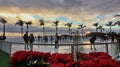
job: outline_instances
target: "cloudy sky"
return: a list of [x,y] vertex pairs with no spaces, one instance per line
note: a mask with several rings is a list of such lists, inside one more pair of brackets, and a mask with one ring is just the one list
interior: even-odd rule
[[117,18],[119,21],[118,17],[114,18],[113,16],[116,14],[120,14],[120,0],[0,0],[0,16],[6,18],[7,21],[8,19],[8,23],[14,24],[17,20],[21,19],[25,21],[29,21],[29,20],[33,21],[34,26],[35,25],[38,25],[38,20],[42,18],[45,19],[46,23],[46,25],[50,26],[51,22],[58,20],[60,21],[60,26],[63,27],[64,27],[64,24],[69,22],[69,23],[73,22],[74,26],[72,27],[77,27],[78,24],[84,24],[88,26],[89,27],[94,23],[98,22],[102,25],[103,25],[109,21],[115,21]]

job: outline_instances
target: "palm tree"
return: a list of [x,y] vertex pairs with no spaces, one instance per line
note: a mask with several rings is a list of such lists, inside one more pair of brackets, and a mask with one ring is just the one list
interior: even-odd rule
[[100,32],[104,31],[104,30],[103,26],[99,26],[96,28],[100,30]]
[[83,38],[83,29],[87,26],[82,24],[80,25],[78,25],[78,30],[81,29],[82,36]]
[[5,36],[5,25],[7,22],[4,18],[0,18],[0,21],[3,25],[3,36]]
[[98,23],[95,23],[92,25],[96,27],[96,33],[97,31]]
[[56,28],[56,35],[58,32],[58,25],[59,21],[54,21],[56,22],[53,22]]
[[55,48],[57,48],[58,40],[58,25],[59,21],[54,21],[56,22],[53,22],[56,28],[55,40]]
[[[118,25],[120,28],[120,21],[118,21],[114,23],[114,25]],[[120,29],[119,27],[119,31],[120,33]]]
[[33,23],[30,21],[26,22],[25,23],[27,27],[27,32],[29,29],[29,25],[31,25]]
[[72,23],[66,23],[65,26],[68,26],[69,35],[71,33],[70,30],[72,29],[70,29],[72,25]]
[[20,20],[18,20],[15,25],[15,26],[18,25],[21,27],[21,36],[23,36],[23,29],[24,21]]
[[44,24],[45,26],[44,19],[41,19],[39,20],[40,26],[43,26],[43,36],[45,36],[45,28]]
[[110,30],[110,34],[111,33],[111,29],[114,25],[115,27],[115,24],[113,24],[113,21],[109,21],[108,24],[105,25],[108,26]]

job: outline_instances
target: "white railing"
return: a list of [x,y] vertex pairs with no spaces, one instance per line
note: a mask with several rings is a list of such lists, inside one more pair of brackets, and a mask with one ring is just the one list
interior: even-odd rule
[[[90,48],[90,44],[83,43],[79,44],[62,44],[64,43],[60,44],[59,43],[59,48],[57,49],[54,48],[55,44],[47,44],[43,43],[45,44],[35,43],[33,45],[33,51],[47,52],[51,52],[55,53],[53,52],[64,53],[70,53],[71,51],[71,45],[76,46],[78,46],[78,51],[83,52],[89,53],[90,52],[95,51],[95,50],[91,50]],[[118,43],[114,43],[116,42],[112,43],[95,43],[97,51],[96,49],[96,53],[97,52],[105,52],[112,56],[113,58],[118,55],[119,51],[118,50]],[[24,45],[25,43],[12,42],[4,41],[0,41],[0,49],[10,54],[11,54],[16,51],[20,50],[24,50]]]

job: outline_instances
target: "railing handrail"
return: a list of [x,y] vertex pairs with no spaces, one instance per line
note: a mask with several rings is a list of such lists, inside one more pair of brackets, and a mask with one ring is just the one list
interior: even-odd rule
[[[89,43],[76,43],[78,44],[74,43],[58,43],[59,46],[64,46],[77,45],[82,45],[80,46],[85,45],[92,45]],[[51,44],[45,43],[33,43],[33,45],[45,45],[54,46],[56,44],[54,43],[49,43]],[[97,42],[93,44],[97,45],[101,45],[100,44],[102,45],[107,44],[117,44],[117,42],[111,42],[103,43]],[[4,41],[7,43],[16,44],[20,44],[24,45],[26,43],[20,42],[16,42]],[[3,42],[3,40],[0,40],[0,42]]]

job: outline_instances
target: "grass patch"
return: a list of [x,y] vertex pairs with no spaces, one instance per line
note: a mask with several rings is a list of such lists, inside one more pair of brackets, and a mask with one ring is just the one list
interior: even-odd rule
[[10,55],[7,53],[1,50],[0,51],[0,67],[9,67],[9,65]]

